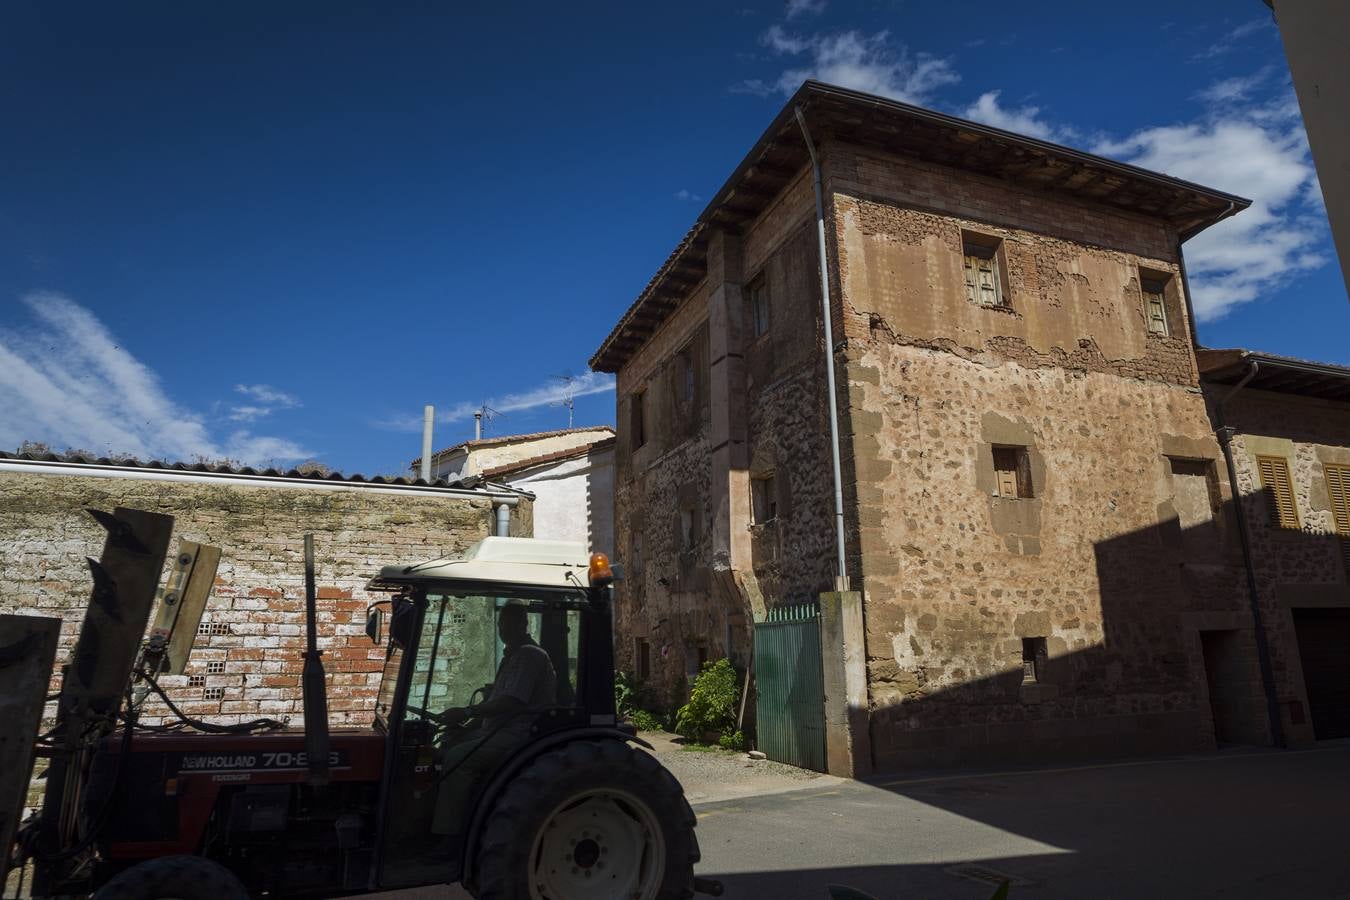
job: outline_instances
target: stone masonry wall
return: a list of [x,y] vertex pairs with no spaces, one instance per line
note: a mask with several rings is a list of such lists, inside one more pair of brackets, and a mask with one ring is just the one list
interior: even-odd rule
[[[363,585],[381,565],[451,556],[491,532],[492,510],[488,498],[387,493],[371,488],[331,486],[290,488],[8,472],[0,474],[0,612],[63,617],[61,658],[72,648],[89,595],[90,580],[83,557],[100,555],[105,533],[83,509],[125,506],[173,515],[176,519],[166,572],[179,538],[222,547],[222,559],[203,621],[209,634],[199,633],[186,673],[204,677],[204,686],[188,687],[188,676],[165,676],[161,682],[185,713],[227,723],[262,716],[299,716],[304,624],[303,533],[315,533],[319,642],[328,676],[330,719],[335,726],[369,724],[385,652],[363,634],[367,604],[384,596],[366,592]],[[531,534],[530,503],[523,499],[512,512],[513,533]],[[202,699],[213,688],[224,693],[219,700]]]
[[[1237,429],[1232,449],[1248,522],[1264,623],[1269,637],[1272,667],[1285,731],[1292,744],[1304,744],[1314,739],[1294,628],[1293,608],[1350,607],[1350,594],[1345,563],[1335,529],[1323,468],[1326,464],[1350,465],[1350,411],[1345,405],[1250,389],[1240,392],[1224,409],[1227,423]],[[1258,454],[1287,459],[1301,528],[1294,530],[1280,528],[1272,519],[1256,466]],[[1210,392],[1211,403],[1232,389],[1227,385],[1215,385]]]
[[[843,404],[846,501],[857,512],[850,528],[851,559],[865,595],[873,747],[877,766],[1213,746],[1195,615],[1236,616],[1229,532],[1219,525],[1226,488],[1215,473],[1213,519],[1192,537],[1218,541],[1218,560],[1201,574],[1186,568],[1167,542],[1177,526],[1171,458],[1204,460],[1212,472],[1219,453],[1198,385],[1172,235],[1160,224],[909,161],[877,157],[832,144],[827,153],[843,338],[837,356],[848,376]],[[978,306],[965,297],[962,247],[972,235],[999,243],[1000,276],[1009,302],[1006,308]],[[1031,497],[996,497],[993,452],[996,447],[1023,448]],[[1165,279],[1169,336],[1149,334],[1140,286],[1143,277]],[[1049,651],[1034,680],[1023,678],[1024,639],[1040,639]]]

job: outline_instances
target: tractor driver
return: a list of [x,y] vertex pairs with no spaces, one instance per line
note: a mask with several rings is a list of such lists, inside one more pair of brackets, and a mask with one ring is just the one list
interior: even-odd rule
[[449,845],[462,835],[467,825],[468,805],[483,778],[491,774],[528,736],[534,714],[556,703],[556,676],[550,656],[528,635],[527,607],[519,603],[511,603],[498,610],[498,633],[506,648],[495,677],[490,697],[482,703],[466,707],[452,707],[435,716],[438,721],[448,726],[457,725],[471,718],[481,720],[481,735],[446,746],[441,757],[441,777],[431,831],[444,837],[443,843]]

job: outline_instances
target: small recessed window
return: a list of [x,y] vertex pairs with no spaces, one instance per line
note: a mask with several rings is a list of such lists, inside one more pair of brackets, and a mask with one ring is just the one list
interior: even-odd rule
[[772,473],[751,479],[751,493],[753,521],[757,524],[769,523],[777,518],[777,496],[775,475]]
[[1029,455],[1026,447],[1002,446],[993,448],[993,461],[995,473],[994,495],[1003,498],[1030,498],[1034,496],[1030,474]]
[[749,292],[752,332],[753,337],[757,338],[768,332],[770,325],[770,302],[767,281],[763,276],[750,283]]
[[630,424],[632,439],[632,449],[636,450],[646,444],[645,421],[645,392],[635,392],[630,399],[630,405],[631,411]]
[[693,507],[682,507],[680,511],[680,546],[682,551],[692,550],[697,539],[697,521],[696,512]]
[[635,575],[640,574],[643,568],[643,540],[642,535],[638,533],[633,533],[631,541],[631,569]]
[[1036,683],[1042,680],[1045,674],[1045,662],[1047,658],[1047,646],[1045,637],[1022,638],[1023,683]]
[[692,348],[686,348],[679,353],[677,363],[678,395],[683,403],[693,402],[695,394],[695,372]]
[[1008,305],[1006,290],[1003,280],[999,256],[1001,242],[996,238],[963,231],[964,276],[967,299],[979,305],[993,307],[1004,307]]
[[1146,317],[1149,332],[1165,337],[1170,335],[1170,328],[1167,317],[1165,298],[1166,282],[1150,279],[1141,280]]
[[640,680],[650,679],[651,671],[651,665],[650,644],[647,638],[635,638],[635,675]]

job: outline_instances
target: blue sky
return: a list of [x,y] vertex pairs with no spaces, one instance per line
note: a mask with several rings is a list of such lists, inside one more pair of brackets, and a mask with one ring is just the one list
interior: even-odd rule
[[1127,15],[1089,13],[1080,2],[856,2],[796,0],[790,3],[522,4],[5,3],[0,17],[0,449],[28,440],[175,459],[203,455],[288,464],[311,456],[345,472],[399,472],[420,450],[421,405],[438,406],[437,447],[472,436],[471,408],[484,402],[507,413],[490,427],[502,434],[566,426],[556,375],[576,375],[576,424],[613,422],[612,383],[585,371],[589,356],[802,77],[815,76],[1136,162],[1255,199],[1255,207],[1186,247],[1205,342],[1350,364],[1345,338],[1350,317],[1276,27],[1261,1],[1134,2]]

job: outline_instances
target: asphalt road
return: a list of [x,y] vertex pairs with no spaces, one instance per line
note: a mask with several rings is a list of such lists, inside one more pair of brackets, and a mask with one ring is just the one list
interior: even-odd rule
[[703,858],[697,872],[723,880],[728,899],[823,900],[828,883],[843,883],[875,894],[881,900],[941,898],[988,900],[999,877],[1012,878],[1011,898],[1350,898],[1350,742],[1301,751],[1226,751],[1219,754],[998,773],[895,777],[696,805]]

